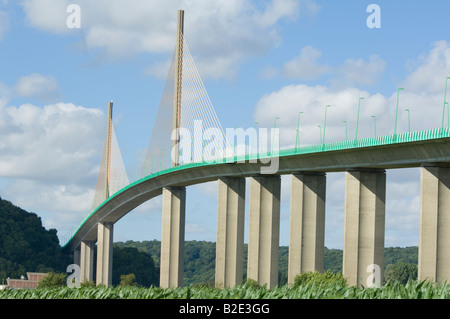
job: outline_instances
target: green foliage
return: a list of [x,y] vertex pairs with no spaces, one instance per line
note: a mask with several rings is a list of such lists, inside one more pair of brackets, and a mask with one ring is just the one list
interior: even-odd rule
[[67,275],[62,273],[58,273],[50,272],[44,277],[40,280],[38,284],[38,288],[57,288],[66,286],[67,282]]
[[295,277],[293,286],[296,287],[313,284],[324,286],[342,286],[340,287],[348,286],[346,280],[340,272],[336,274],[330,271],[327,271],[323,273],[317,272],[308,272],[299,274]]
[[113,251],[113,274],[112,281],[113,285],[119,285],[121,281],[121,276],[131,274],[135,275],[135,280],[137,284],[148,287],[152,285],[159,285],[159,269],[156,269],[154,265],[154,261],[151,256],[133,247],[123,247],[123,246],[114,244]]
[[190,285],[186,287],[164,289],[156,287],[149,288],[129,286],[103,287],[105,286],[73,288],[64,287],[60,288],[45,288],[17,290],[0,290],[0,299],[228,299],[357,299],[450,299],[450,285],[444,284],[440,285],[427,282],[421,282],[409,281],[405,286],[397,282],[390,282],[380,288],[365,288],[345,287],[341,285],[318,285],[314,282],[298,286],[290,285],[279,286],[273,289],[269,289],[248,283],[229,289],[218,289],[211,287]]
[[410,280],[417,280],[418,270],[418,265],[401,262],[395,264],[390,264],[386,267],[385,274],[385,281],[397,281],[401,284],[405,285]]
[[138,285],[136,281],[136,277],[133,273],[126,275],[121,275],[120,277],[120,281],[119,285],[122,286],[136,286]]
[[20,208],[15,206],[10,202],[0,198],[0,279],[4,279],[5,277],[18,278],[26,272],[35,272],[64,271],[68,264],[70,264],[66,256],[62,254],[56,230],[54,229],[46,230],[42,225],[41,218]]
[[391,247],[389,248],[385,248],[384,253],[384,262],[385,268],[390,264],[396,264],[401,262],[409,264],[416,264],[417,266],[418,260],[418,247],[403,247],[405,248],[397,247]]

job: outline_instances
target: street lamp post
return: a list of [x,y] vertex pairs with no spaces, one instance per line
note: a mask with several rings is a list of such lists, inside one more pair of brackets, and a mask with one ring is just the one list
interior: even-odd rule
[[276,124],[277,119],[279,119],[279,117],[275,117],[274,122],[274,131],[272,135],[271,148],[271,156],[273,153],[273,147],[274,141],[274,137],[273,135],[275,134]]
[[447,127],[449,128],[450,126],[450,112],[449,103],[447,102],[445,102],[444,106],[446,103],[447,107],[447,111],[448,123]]
[[[258,142],[257,137],[258,139],[258,134],[257,130],[255,130],[256,136],[252,137],[251,150],[250,154],[253,154],[254,150],[254,146],[253,148],[255,141],[256,143],[256,152],[258,148]],[[254,122],[255,126],[257,127],[259,123],[260,122]]]
[[409,109],[405,109],[406,112],[408,112],[408,132],[410,133],[411,132],[410,125],[410,110]]
[[319,126],[320,136],[320,144],[322,144],[322,132],[321,125],[317,125],[318,128]]
[[397,101],[396,112],[395,119],[394,136],[396,135],[397,127],[398,110],[399,98],[399,94],[400,90],[405,90],[402,88],[398,88]]
[[298,121],[297,125],[296,136],[295,151],[297,151],[297,147],[299,138],[299,132],[300,116],[301,114],[305,112],[299,112],[298,117]]
[[376,137],[377,136],[376,131],[376,116],[373,115],[370,117],[374,118],[374,137]]
[[445,88],[444,97],[444,103],[443,108],[442,119],[442,123],[441,128],[443,128],[444,124],[444,120],[445,108],[445,104],[448,102],[446,102],[447,86],[447,82],[449,78],[450,80],[450,77],[447,77],[446,80]]
[[358,108],[357,119],[356,130],[355,141],[357,140],[358,132],[359,122],[359,118],[360,108],[361,100],[365,98],[364,97],[360,97],[359,99]]
[[348,136],[347,132],[348,130],[347,125],[347,121],[345,120],[341,122],[345,123],[345,132],[346,142],[348,140]]
[[322,144],[325,144],[325,133],[326,127],[327,111],[328,107],[331,107],[331,105],[326,105],[325,109],[325,113],[324,126],[323,139]]

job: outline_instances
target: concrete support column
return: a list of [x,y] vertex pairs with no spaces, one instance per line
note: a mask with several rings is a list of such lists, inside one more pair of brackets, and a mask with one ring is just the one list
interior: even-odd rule
[[305,272],[316,271],[323,272],[324,266],[325,214],[326,178],[324,173],[300,173],[292,175],[290,205],[290,228],[288,276],[288,283],[293,283],[296,275]]
[[81,253],[80,248],[80,246],[78,246],[75,250],[74,248],[73,254],[73,258],[74,264],[79,265],[80,265],[80,251]]
[[81,283],[89,281],[93,281],[94,255],[94,251],[95,241],[82,241],[80,245],[80,281]]
[[261,285],[267,284],[267,288],[272,288],[278,284],[279,243],[280,217],[280,194],[281,180],[279,175],[266,175],[264,176],[255,176],[250,179],[249,229],[248,248],[248,266],[247,275],[248,279],[256,280]]
[[184,262],[185,217],[186,189],[183,187],[168,187],[163,189],[162,220],[161,245],[160,278],[160,287],[165,288],[182,286],[183,282]]
[[382,285],[382,281],[384,277],[384,250],[385,216],[386,175],[384,170],[357,170],[346,172],[345,185],[345,213],[344,236],[343,267],[343,274],[349,285],[358,287],[365,286],[372,286],[372,279],[379,280],[378,284]]
[[218,180],[218,204],[217,227],[216,257],[215,276],[216,287],[221,288],[229,288],[242,283],[243,275],[244,226],[245,212],[245,178],[222,178]]
[[112,279],[113,245],[113,223],[107,222],[101,222],[97,224],[97,233],[98,231],[97,240],[97,262],[96,281],[96,285],[112,286]]
[[418,280],[429,280],[435,282],[450,281],[450,167],[421,167],[421,188],[420,219],[418,274]]

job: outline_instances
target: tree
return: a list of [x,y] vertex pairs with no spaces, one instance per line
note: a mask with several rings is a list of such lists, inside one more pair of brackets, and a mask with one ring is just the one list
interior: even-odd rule
[[40,280],[38,284],[38,288],[55,288],[62,287],[66,286],[67,282],[67,278],[66,274],[50,272]]
[[416,280],[418,271],[417,265],[403,262],[401,262],[394,264],[390,264],[386,267],[385,276],[386,281],[392,280],[393,281],[397,281],[404,285],[410,280]]
[[138,284],[136,281],[136,277],[132,272],[131,274],[125,275],[121,275],[120,277],[120,281],[119,285],[122,286],[137,286]]
[[130,247],[121,247],[115,244],[114,243],[113,260],[113,275],[112,282],[114,286],[120,284],[121,279],[121,275],[134,274],[135,276],[135,281],[140,285],[148,287],[152,285],[159,285],[159,271],[155,268],[152,257],[146,253],[140,251],[136,248]]

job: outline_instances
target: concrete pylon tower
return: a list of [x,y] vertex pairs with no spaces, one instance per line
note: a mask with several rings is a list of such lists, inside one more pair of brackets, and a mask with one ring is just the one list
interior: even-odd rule
[[112,129],[112,119],[113,105],[113,101],[110,101],[108,105],[107,131],[106,144],[106,161],[105,188],[105,200],[109,197],[111,181],[111,151]]
[[175,59],[175,78],[174,93],[173,116],[173,129],[175,133],[175,139],[172,140],[172,166],[179,166],[179,142],[180,138],[179,131],[181,120],[181,108],[182,86],[182,79],[183,57],[183,43],[184,21],[184,10],[178,10],[177,21],[177,34],[176,38]]

